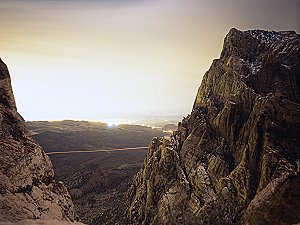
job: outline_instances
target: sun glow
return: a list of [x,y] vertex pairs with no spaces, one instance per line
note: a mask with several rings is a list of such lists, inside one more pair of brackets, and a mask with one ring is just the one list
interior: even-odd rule
[[[81,118],[96,119],[108,117],[113,118],[133,118],[138,115],[150,116],[175,114],[182,115],[189,113],[202,77],[214,58],[218,58],[224,36],[232,26],[241,29],[263,28],[278,30],[295,30],[299,32],[297,5],[287,4],[281,0],[263,0],[242,1],[238,0],[218,1],[195,0],[131,1],[100,1],[88,0],[84,1],[66,0],[55,1],[13,0],[1,0],[0,7],[0,51],[2,60],[8,65],[11,75],[19,112],[28,120],[47,120],[55,118],[77,120]],[[239,13],[243,14],[240,20],[235,19]],[[262,1],[270,4],[263,4],[268,10],[261,7]],[[285,17],[278,17],[279,13]]]

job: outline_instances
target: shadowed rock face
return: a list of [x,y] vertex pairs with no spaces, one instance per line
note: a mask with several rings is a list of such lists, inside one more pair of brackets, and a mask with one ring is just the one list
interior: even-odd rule
[[30,134],[26,128],[23,118],[18,114],[11,86],[10,76],[7,67],[0,58],[0,222],[14,222],[26,219],[39,219],[48,220],[52,219],[61,220],[73,221],[76,216],[73,209],[73,204],[69,194],[62,182],[58,182],[54,180],[54,173],[51,162],[39,145],[32,139]]
[[180,124],[170,139],[153,139],[142,169],[135,177],[128,195],[130,207],[128,211],[129,220],[133,224],[294,224],[300,222],[300,179],[299,175],[300,159],[300,95],[300,36],[294,32],[271,32],[258,30],[242,31],[231,29],[224,41],[223,50],[219,59],[214,60],[209,70],[205,74],[197,95],[192,112]]

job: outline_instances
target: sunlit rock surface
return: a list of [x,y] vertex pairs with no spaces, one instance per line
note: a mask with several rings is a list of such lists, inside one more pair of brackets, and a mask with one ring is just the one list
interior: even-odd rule
[[259,30],[243,31],[232,29],[225,38],[222,52],[219,59],[214,60],[210,68],[205,74],[197,95],[192,112],[179,124],[178,129],[169,140],[163,139],[154,139],[150,145],[148,154],[142,169],[135,177],[128,195],[130,207],[128,211],[128,216],[131,224],[295,224],[300,222],[300,179],[299,175],[300,159],[300,108],[299,104],[300,72],[300,39],[298,34],[292,31],[272,32]]
[[23,118],[18,114],[12,90],[10,76],[6,65],[0,59],[0,222],[10,222],[14,223],[26,219],[56,220],[74,221],[76,217],[71,199],[69,194],[63,183],[54,180],[54,173],[51,162],[39,145],[33,141],[29,132],[26,128]]

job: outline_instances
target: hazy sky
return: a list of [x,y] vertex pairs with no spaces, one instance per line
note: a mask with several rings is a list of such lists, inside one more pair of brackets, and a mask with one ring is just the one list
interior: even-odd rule
[[299,0],[98,0],[64,0],[31,0],[0,0],[0,57],[8,65],[12,78],[14,91],[19,111],[27,120],[79,119],[102,120],[109,118],[119,119],[140,116],[186,114],[190,112],[196,93],[204,73],[209,67],[213,59],[219,57],[224,37],[232,26],[242,30],[258,28],[273,30],[295,30],[299,33]]

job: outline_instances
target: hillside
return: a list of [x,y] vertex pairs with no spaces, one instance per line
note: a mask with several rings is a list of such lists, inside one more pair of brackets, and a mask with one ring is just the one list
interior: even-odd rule
[[300,101],[300,36],[292,31],[275,32],[258,30],[242,31],[231,29],[224,41],[223,49],[219,59],[214,60],[209,70],[205,74],[197,95],[191,114],[184,118],[170,139],[157,138],[152,141],[142,169],[136,176],[128,193],[129,205],[128,216],[131,224],[273,224],[295,224],[300,222],[300,148]]

